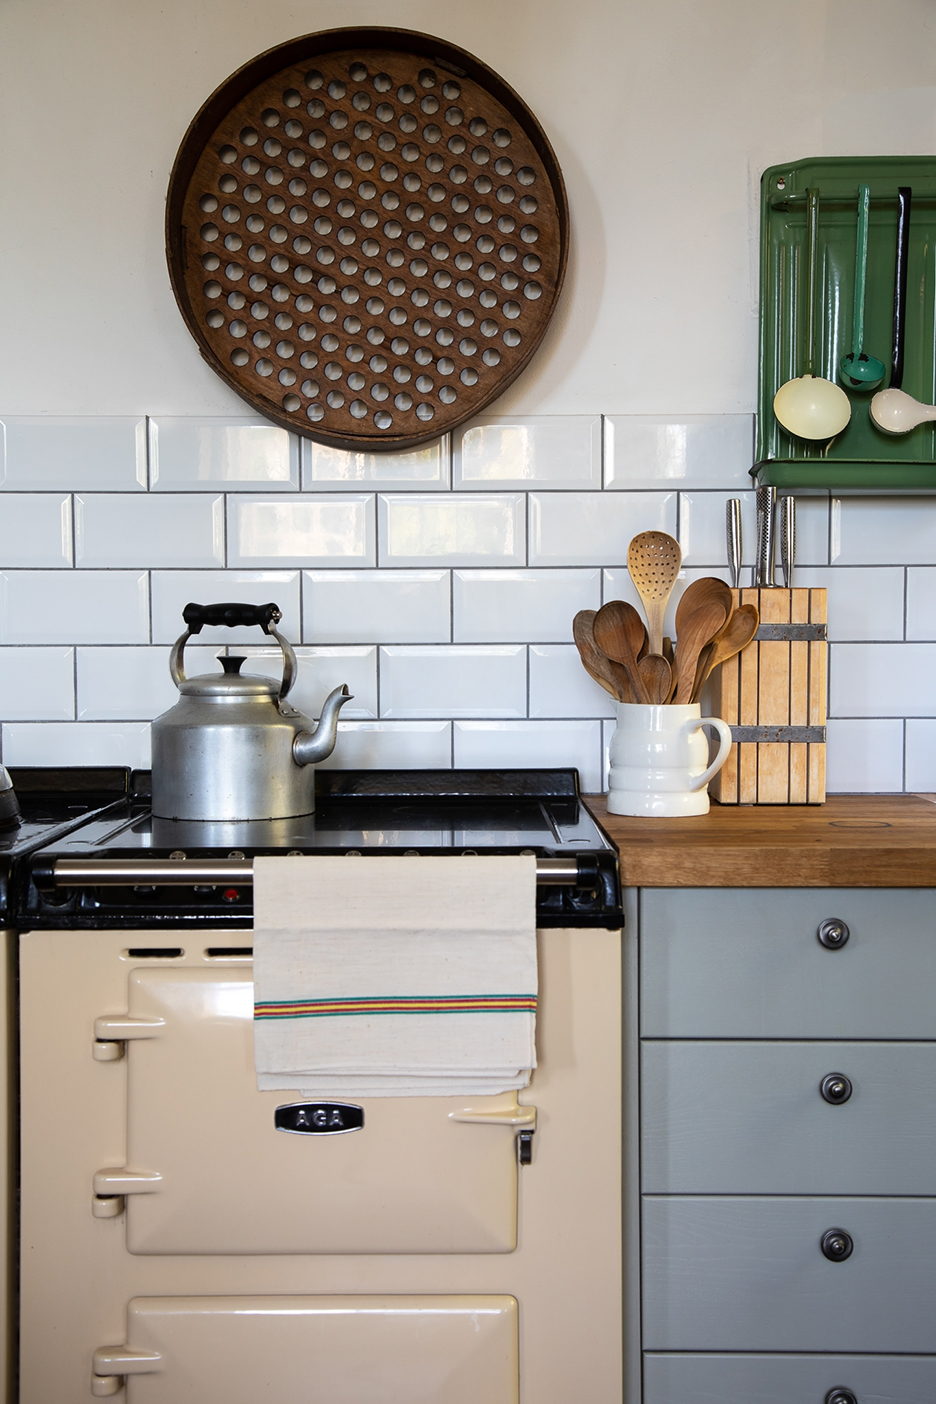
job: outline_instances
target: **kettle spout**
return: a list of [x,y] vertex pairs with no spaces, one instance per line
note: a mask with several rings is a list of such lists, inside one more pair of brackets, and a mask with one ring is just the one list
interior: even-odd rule
[[293,744],[293,757],[297,764],[304,766],[326,759],[332,752],[336,743],[338,715],[340,708],[353,697],[345,683],[330,693],[322,709],[320,720],[314,732],[301,732],[295,738]]

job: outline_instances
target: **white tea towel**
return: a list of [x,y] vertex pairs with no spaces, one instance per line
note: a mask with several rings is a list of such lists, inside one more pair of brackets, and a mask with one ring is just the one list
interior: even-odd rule
[[254,860],[255,1063],[259,1089],[297,1089],[312,1096],[478,1095],[527,1086],[535,1061],[536,956],[534,856],[323,856],[259,857]]

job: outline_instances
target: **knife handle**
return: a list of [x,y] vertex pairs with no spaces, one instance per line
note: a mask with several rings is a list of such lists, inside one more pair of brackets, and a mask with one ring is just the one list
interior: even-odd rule
[[740,576],[742,560],[742,534],[741,499],[736,498],[727,500],[726,509],[726,528],[728,561],[731,578],[731,584],[733,588],[740,588]]
[[784,586],[792,589],[795,557],[795,499],[791,496],[783,496],[779,503],[779,525],[781,564]]
[[775,588],[774,569],[774,517],[776,502],[776,488],[772,486],[762,486],[757,489],[756,501],[757,505],[758,549],[756,572],[756,584],[761,587]]

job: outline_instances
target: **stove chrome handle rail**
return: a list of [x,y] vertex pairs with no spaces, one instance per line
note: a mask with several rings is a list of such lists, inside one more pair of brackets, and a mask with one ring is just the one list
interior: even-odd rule
[[[249,859],[78,859],[58,858],[51,871],[51,885],[58,888],[112,886],[248,886],[253,884],[253,861]],[[587,855],[536,859],[537,884],[549,886],[593,886],[597,880],[595,860]],[[39,875],[34,869],[34,874],[41,883]]]

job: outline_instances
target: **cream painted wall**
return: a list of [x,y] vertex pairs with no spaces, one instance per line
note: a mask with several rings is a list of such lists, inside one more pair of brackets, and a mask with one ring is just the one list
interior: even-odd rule
[[174,306],[162,253],[163,202],[170,164],[189,120],[213,87],[254,54],[298,34],[362,21],[432,31],[474,52],[506,77],[534,108],[554,143],[570,190],[574,237],[571,270],[560,312],[533,366],[497,404],[498,413],[726,413],[754,409],[756,359],[756,190],[761,169],[774,162],[816,154],[931,153],[936,143],[936,8],[930,0],[663,0],[394,0],[263,0],[5,0],[0,15],[0,189],[3,206],[2,349],[0,353],[3,411],[9,414],[236,414],[241,403],[203,364]]

